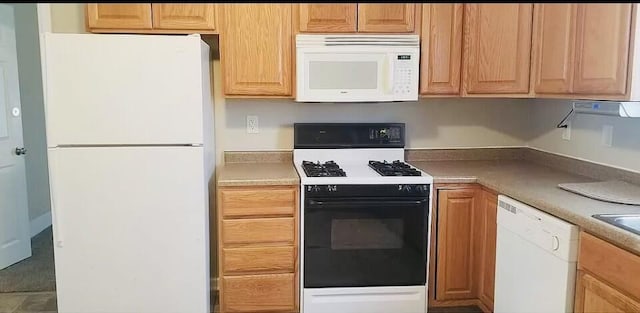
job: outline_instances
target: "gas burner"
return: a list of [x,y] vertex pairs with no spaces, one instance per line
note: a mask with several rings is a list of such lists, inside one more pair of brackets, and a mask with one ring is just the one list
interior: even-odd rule
[[404,162],[397,160],[389,164],[386,160],[381,162],[377,161],[369,160],[369,166],[382,176],[422,176],[421,172],[417,170]]
[[302,166],[305,172],[308,177],[337,177],[346,176],[346,173],[333,161],[328,161],[323,164],[322,165],[319,161],[315,163],[308,161],[303,161]]

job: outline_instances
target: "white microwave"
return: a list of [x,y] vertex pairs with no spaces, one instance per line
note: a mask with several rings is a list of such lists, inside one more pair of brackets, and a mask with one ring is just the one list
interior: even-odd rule
[[296,102],[373,102],[396,101],[418,101],[420,43],[418,35],[296,35]]

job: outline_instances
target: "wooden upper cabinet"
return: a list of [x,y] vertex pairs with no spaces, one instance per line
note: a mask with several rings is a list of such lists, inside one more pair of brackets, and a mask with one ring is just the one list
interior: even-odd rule
[[412,33],[415,29],[415,4],[358,4],[358,32],[401,32]]
[[445,94],[456,95],[460,93],[460,77],[462,46],[462,26],[463,4],[422,4],[422,29],[421,34],[422,38],[420,74],[420,94],[430,94],[441,95]]
[[436,300],[469,299],[477,298],[476,283],[475,279],[476,273],[475,265],[476,255],[474,242],[476,237],[476,212],[479,208],[480,189],[474,188],[467,189],[441,190],[438,193],[437,254],[436,287],[435,296]]
[[299,28],[300,32],[356,32],[357,24],[357,4],[354,3],[350,4],[299,4],[298,8]]
[[89,3],[86,8],[86,14],[87,24],[89,28],[122,29],[152,29],[152,11],[151,4],[105,4]]
[[578,4],[536,4],[534,13],[533,60],[534,91],[538,93],[561,94],[571,93],[572,89],[574,73],[574,54],[577,10]]
[[479,235],[476,243],[479,251],[478,255],[479,259],[478,266],[479,264],[478,274],[479,272],[478,296],[484,305],[493,311],[495,283],[496,248],[497,230],[497,214],[498,194],[484,190],[482,193],[482,203],[480,207],[479,221]]
[[238,96],[292,96],[292,47],[293,41],[292,22],[292,4],[226,4],[219,7],[221,19],[220,49],[225,95]]
[[215,4],[154,4],[152,5],[153,13],[153,27],[160,29],[182,29],[205,30],[215,30],[216,26],[215,22]]
[[577,8],[577,13],[575,65],[575,76],[573,90],[574,94],[624,95],[626,91],[627,75],[629,56],[631,18],[632,4],[579,4]]
[[463,95],[470,94],[515,94],[525,95],[529,93],[531,39],[533,4],[465,4],[464,41],[464,56]]

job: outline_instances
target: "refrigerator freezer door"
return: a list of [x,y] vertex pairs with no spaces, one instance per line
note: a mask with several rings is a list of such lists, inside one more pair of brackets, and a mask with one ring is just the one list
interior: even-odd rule
[[48,146],[70,145],[139,144],[203,144],[203,89],[202,42],[199,36],[158,36],[79,34],[46,34],[44,47],[46,55],[46,113]]
[[62,313],[75,312],[93,313],[102,312],[118,313],[131,312],[143,313],[209,312],[209,234],[208,227],[209,213],[202,147],[121,147],[97,148],[80,147],[49,149],[49,156],[52,190],[55,266],[57,281],[58,311]]

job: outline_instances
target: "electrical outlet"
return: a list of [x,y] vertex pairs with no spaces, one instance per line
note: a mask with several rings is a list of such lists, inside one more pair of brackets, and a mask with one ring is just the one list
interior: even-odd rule
[[567,127],[565,128],[563,128],[562,137],[563,140],[565,140],[569,141],[571,138],[571,121],[568,121],[565,123]]
[[246,118],[246,132],[250,134],[255,134],[259,133],[259,127],[258,116],[252,115],[247,115]]
[[602,130],[602,144],[605,146],[610,147],[612,146],[613,132],[613,126],[611,125],[603,125]]

